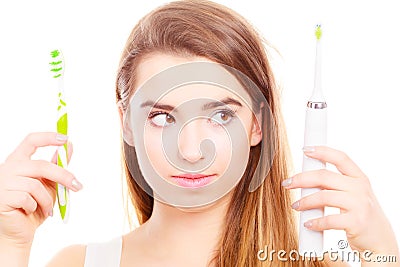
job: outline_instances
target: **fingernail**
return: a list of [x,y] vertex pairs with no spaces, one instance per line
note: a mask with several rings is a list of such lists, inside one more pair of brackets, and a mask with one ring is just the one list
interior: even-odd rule
[[312,226],[312,221],[308,221],[304,223],[304,227],[309,228],[313,227]]
[[83,187],[83,186],[77,179],[73,179],[71,183],[72,187],[78,191],[82,189]]
[[304,146],[303,148],[303,152],[314,152],[315,151],[315,147],[313,146]]
[[293,178],[291,177],[282,181],[282,186],[286,187],[290,185],[292,182]]
[[68,138],[68,136],[58,133],[57,132],[56,139],[56,140],[61,141],[66,141]]
[[50,210],[48,213],[49,218],[50,217],[53,217],[53,210]]
[[300,203],[301,202],[297,201],[295,202],[290,206],[294,209],[297,210],[299,208],[300,204]]

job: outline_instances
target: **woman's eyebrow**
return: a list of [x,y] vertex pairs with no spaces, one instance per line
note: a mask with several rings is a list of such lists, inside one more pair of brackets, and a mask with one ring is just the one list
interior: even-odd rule
[[[242,104],[238,101],[230,97],[226,97],[226,98],[216,101],[209,102],[203,105],[202,110],[212,109],[213,108],[221,106],[230,105],[228,104],[236,105],[242,108]],[[155,103],[154,101],[149,100],[144,102],[139,106],[142,108],[149,106],[158,109],[166,110],[167,111],[171,111],[175,109],[175,107],[170,105],[159,103],[160,102]]]

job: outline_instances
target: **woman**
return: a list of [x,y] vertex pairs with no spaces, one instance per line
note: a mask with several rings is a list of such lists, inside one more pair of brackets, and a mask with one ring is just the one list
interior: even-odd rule
[[[125,171],[131,199],[135,207],[141,226],[122,237],[122,251],[114,254],[110,249],[108,257],[95,256],[125,266],[307,266],[342,265],[342,262],[318,261],[259,261],[256,253],[267,245],[270,249],[290,251],[297,247],[296,225],[292,208],[299,211],[317,207],[330,206],[341,208],[341,214],[322,218],[306,223],[310,230],[345,229],[350,246],[359,251],[370,250],[376,253],[398,255],[398,248],[391,228],[371,190],[367,177],[344,153],[327,147],[317,147],[305,152],[307,156],[334,164],[342,174],[325,171],[315,171],[288,177],[287,145],[278,98],[271,69],[260,37],[242,17],[225,7],[206,1],[179,1],[160,7],[143,18],[132,31],[123,52],[117,78],[116,94],[124,136],[123,142]],[[55,197],[54,182],[60,182],[76,192],[82,187],[72,174],[50,163],[30,161],[30,157],[37,147],[67,143],[66,137],[50,133],[35,133],[28,136],[0,167],[0,259],[7,266],[26,266],[35,230],[51,213]],[[157,194],[160,188],[152,187],[153,177],[145,175],[153,169],[157,175],[174,186],[186,187],[182,182],[191,178],[183,178],[163,155],[164,132],[183,122],[167,107],[180,107],[194,99],[212,99],[220,101],[227,98],[235,100],[226,102],[223,113],[215,107],[208,120],[196,120],[181,127],[178,144],[181,160],[191,167],[207,158],[198,147],[202,139],[211,139],[215,145],[215,159],[203,173],[211,177],[206,183],[210,185],[222,179],[234,149],[230,148],[226,140],[232,132],[223,130],[230,122],[239,121],[248,142],[244,173],[231,189],[212,200],[186,204],[187,198],[177,204],[165,200],[165,196]],[[253,98],[250,89],[245,96],[250,99],[250,105],[231,91],[202,84],[179,88],[159,97],[163,107],[152,104],[149,115],[143,125],[128,117],[134,110],[135,93],[154,77],[166,70],[187,64],[196,65],[201,62],[223,64],[245,75],[260,90],[266,102]],[[90,266],[94,250],[79,245],[66,248],[50,262],[49,266]],[[293,203],[290,196],[290,189],[301,187],[320,187],[326,190]],[[258,164],[260,157],[267,168],[266,177],[262,177]],[[235,74],[241,84],[247,85],[245,78]],[[185,184],[190,188],[194,198],[197,187]],[[139,148],[143,140],[146,160]],[[147,159],[153,168],[144,166]],[[145,127],[142,140],[138,136]]]

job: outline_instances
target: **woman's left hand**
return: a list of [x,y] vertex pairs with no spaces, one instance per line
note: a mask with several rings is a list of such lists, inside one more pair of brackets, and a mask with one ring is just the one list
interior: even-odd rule
[[345,230],[348,241],[352,249],[362,252],[366,250],[383,255],[396,254],[399,261],[399,251],[395,236],[390,224],[378,202],[373,192],[368,178],[354,162],[343,152],[325,146],[310,147],[304,152],[307,157],[318,159],[318,160],[335,165],[340,173],[336,173],[325,169],[321,170],[302,172],[286,180],[281,184],[288,189],[303,188],[320,188],[323,190],[305,197],[293,203],[292,207],[296,210],[300,211],[327,206],[340,208],[340,214],[330,215],[321,218],[317,218],[305,223],[306,228],[316,231],[321,231],[330,229]]

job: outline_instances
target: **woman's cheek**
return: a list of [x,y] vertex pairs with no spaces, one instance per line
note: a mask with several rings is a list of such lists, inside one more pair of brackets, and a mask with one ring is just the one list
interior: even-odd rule
[[230,139],[228,134],[226,132],[223,134],[215,135],[211,140],[214,142],[216,155],[215,158],[212,168],[216,170],[221,175],[225,172],[228,167],[231,160],[232,154],[232,149],[234,149],[233,145]]
[[146,151],[146,155],[148,159],[152,165],[154,170],[156,170],[163,178],[166,175],[162,172],[165,172],[168,162],[166,158],[164,157],[166,156],[163,149],[162,142],[162,136],[160,133],[148,131],[147,132],[144,138]]

